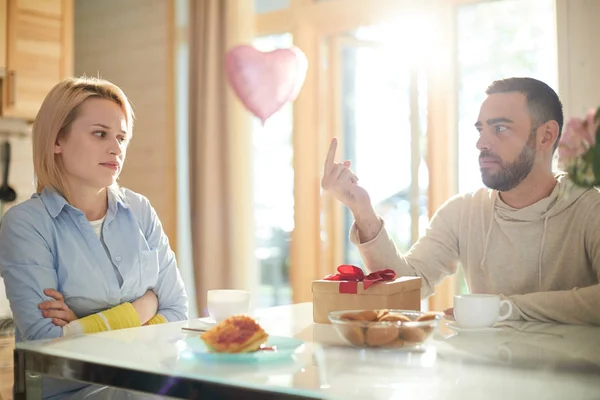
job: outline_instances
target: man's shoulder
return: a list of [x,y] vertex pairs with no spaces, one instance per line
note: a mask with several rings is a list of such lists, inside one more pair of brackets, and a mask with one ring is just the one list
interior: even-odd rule
[[585,191],[572,205],[567,216],[576,226],[580,226],[597,238],[600,231],[598,227],[600,223],[600,188],[590,188]]
[[586,191],[587,192],[583,195],[587,198],[588,201],[593,202],[600,203],[600,187],[593,187]]
[[600,211],[600,188],[596,187],[587,190],[577,199],[576,206],[583,210],[589,210],[594,209]]
[[449,209],[455,211],[459,209],[478,207],[493,203],[494,196],[496,196],[494,189],[481,188],[474,191],[458,193],[449,198],[440,208],[440,210],[445,210]]

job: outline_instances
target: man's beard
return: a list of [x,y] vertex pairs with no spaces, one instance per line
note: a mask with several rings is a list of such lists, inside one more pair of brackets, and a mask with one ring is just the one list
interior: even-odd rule
[[490,153],[484,151],[479,156],[483,158],[492,158],[499,162],[500,171],[493,173],[486,170],[481,171],[483,183],[489,188],[504,192],[512,189],[519,185],[532,170],[536,153],[535,145],[536,135],[535,128],[530,134],[527,142],[516,160],[507,164],[498,158],[490,155]]

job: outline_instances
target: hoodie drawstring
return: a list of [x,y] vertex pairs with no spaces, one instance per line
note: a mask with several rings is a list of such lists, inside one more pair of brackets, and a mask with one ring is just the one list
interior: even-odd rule
[[544,224],[542,237],[540,245],[540,248],[538,260],[538,291],[542,291],[542,257],[545,243],[547,228],[548,215],[544,219]]
[[492,229],[494,215],[496,202],[497,200],[497,194],[495,194],[494,199],[492,202],[492,209],[490,218],[489,222],[489,226],[487,232],[483,245],[483,253],[482,258],[480,262],[480,268],[482,268],[483,270],[485,259],[486,261],[487,252]]
[[[547,231],[547,224],[549,217],[547,214],[544,219],[544,223],[542,236],[540,246],[538,258],[538,290],[541,291],[542,285],[542,260],[546,237]],[[492,203],[492,212],[490,217],[489,226],[485,238],[483,245],[483,253],[482,258],[480,262],[480,268],[483,269],[484,265],[487,255],[492,228],[496,202],[497,200],[497,194]]]

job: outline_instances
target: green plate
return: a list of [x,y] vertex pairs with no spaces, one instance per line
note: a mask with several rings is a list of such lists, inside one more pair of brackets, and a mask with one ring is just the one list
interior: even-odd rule
[[273,350],[261,350],[249,353],[222,353],[212,352],[199,337],[191,337],[185,339],[186,349],[203,360],[221,362],[243,362],[245,363],[268,362],[292,357],[293,355],[302,351],[304,347],[304,342],[294,338],[274,336],[270,336],[264,346],[276,348]]

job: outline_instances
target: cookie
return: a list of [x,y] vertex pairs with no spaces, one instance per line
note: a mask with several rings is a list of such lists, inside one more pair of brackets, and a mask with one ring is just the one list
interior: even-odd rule
[[405,315],[401,314],[392,314],[390,313],[379,319],[379,322],[409,322],[411,321],[409,317]]
[[373,347],[382,346],[395,341],[398,337],[398,327],[394,326],[389,326],[379,325],[377,326],[371,326],[366,329],[366,333],[365,338],[366,344]]
[[342,314],[340,317],[341,320],[356,321],[364,321],[371,322],[377,320],[377,312],[372,310],[365,310],[367,311],[355,312],[350,312]]
[[385,309],[381,309],[383,310],[379,310],[377,314],[377,320],[379,321],[385,316],[389,314],[389,310]]
[[386,345],[386,348],[400,348],[404,347],[405,343],[405,342],[402,338],[398,337],[396,340]]
[[376,311],[372,310],[368,310],[358,313],[359,320],[358,318],[357,320],[363,321],[367,321],[371,322],[373,321],[377,321],[377,318],[378,314]]
[[434,313],[425,313],[417,318],[416,321],[428,321],[436,319],[436,314]]
[[421,342],[426,339],[428,335],[422,328],[414,327],[401,327],[399,334],[399,337],[403,339],[407,342]]
[[358,313],[354,313],[351,312],[340,315],[339,319],[349,321],[354,321],[359,320],[358,317],[359,319]]
[[365,336],[363,328],[359,327],[347,326],[343,330],[344,336],[350,343],[356,346],[364,346],[365,340]]

